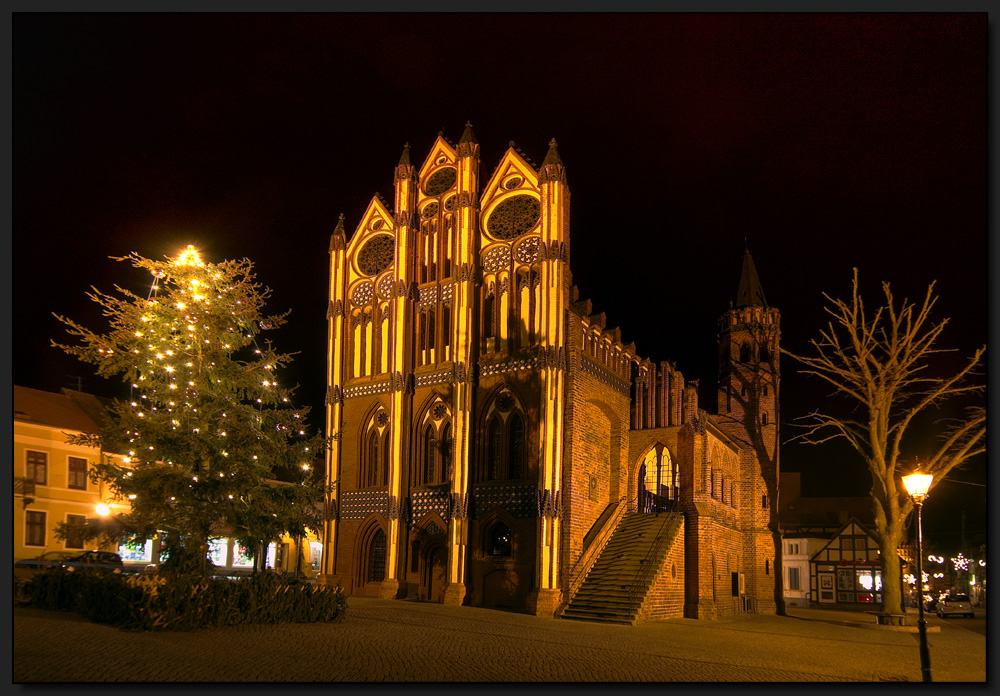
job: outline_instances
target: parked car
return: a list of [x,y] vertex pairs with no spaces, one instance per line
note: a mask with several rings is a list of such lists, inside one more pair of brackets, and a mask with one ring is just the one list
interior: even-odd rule
[[111,552],[91,550],[76,554],[62,560],[61,565],[68,570],[72,571],[78,568],[85,568],[111,571],[115,573],[121,573],[124,568],[122,561],[118,553]]
[[936,607],[938,600],[937,598],[931,595],[924,595],[924,611],[934,611]]
[[970,618],[974,618],[974,611],[969,597],[965,594],[949,594],[939,600],[936,606],[936,612],[939,617],[943,617],[956,614],[965,616]]
[[75,554],[68,552],[54,551],[41,554],[38,557],[16,561],[14,565],[14,575],[20,577],[28,577],[47,568],[57,567],[61,566],[62,562]]

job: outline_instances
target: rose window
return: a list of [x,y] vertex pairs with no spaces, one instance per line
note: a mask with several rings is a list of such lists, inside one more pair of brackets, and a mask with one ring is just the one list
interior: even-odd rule
[[495,207],[486,222],[486,230],[493,238],[506,240],[513,239],[531,230],[538,222],[540,215],[540,205],[538,199],[530,195],[523,194],[510,197],[504,200]]
[[425,186],[425,191],[428,196],[437,196],[451,189],[455,183],[457,176],[456,171],[453,167],[449,167],[438,170],[430,176]]
[[394,255],[394,240],[391,235],[381,234],[371,238],[360,250],[357,257],[357,264],[360,271],[366,275],[373,276],[384,270],[393,263]]

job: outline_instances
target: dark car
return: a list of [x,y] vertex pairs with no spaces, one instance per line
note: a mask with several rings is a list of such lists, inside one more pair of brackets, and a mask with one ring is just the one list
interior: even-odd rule
[[76,554],[65,552],[54,551],[41,554],[40,556],[33,558],[16,561],[14,565],[14,572],[15,576],[25,577],[33,575],[38,572],[46,569],[61,566],[64,561]]
[[107,570],[117,573],[122,573],[124,566],[119,554],[112,552],[100,551],[92,550],[72,555],[62,561],[61,566],[71,571],[80,568]]

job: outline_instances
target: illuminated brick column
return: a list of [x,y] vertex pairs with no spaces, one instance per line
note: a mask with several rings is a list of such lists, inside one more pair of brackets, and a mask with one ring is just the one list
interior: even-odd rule
[[412,370],[412,357],[410,350],[413,320],[410,286],[413,275],[413,246],[415,234],[412,224],[416,201],[416,180],[407,145],[395,170],[395,232],[394,285],[390,324],[393,328],[390,355],[390,372],[392,379],[390,414],[390,459],[386,577],[380,589],[380,598],[395,598],[400,592],[401,515],[404,508],[404,461],[409,448],[410,413],[412,405],[412,386],[410,382]]
[[336,584],[336,551],[338,528],[335,512],[339,503],[339,491],[336,484],[340,477],[341,449],[342,398],[341,387],[344,381],[343,371],[344,329],[347,272],[346,265],[346,240],[342,214],[331,238],[330,251],[330,281],[327,317],[328,321],[326,419],[325,425],[327,442],[325,484],[331,492],[324,527],[322,571],[319,577],[321,583]]
[[474,345],[478,338],[477,305],[475,289],[475,260],[478,255],[478,206],[479,146],[468,122],[458,147],[457,185],[459,198],[452,256],[455,277],[451,344],[453,348],[454,375],[452,412],[454,457],[452,484],[452,513],[448,533],[448,567],[444,603],[461,605],[467,592],[466,580],[468,529],[467,511],[470,492],[470,472],[474,385],[473,372],[475,360]]
[[565,407],[566,327],[569,289],[567,280],[568,256],[568,192],[564,169],[556,149],[556,143],[553,139],[540,171],[539,186],[541,193],[541,241],[539,252],[543,259],[541,277],[542,296],[539,309],[541,317],[541,347],[545,359],[541,374],[541,403],[539,479],[538,557],[536,567],[535,588],[529,597],[529,607],[536,615],[553,616],[561,601],[559,566],[562,467]]

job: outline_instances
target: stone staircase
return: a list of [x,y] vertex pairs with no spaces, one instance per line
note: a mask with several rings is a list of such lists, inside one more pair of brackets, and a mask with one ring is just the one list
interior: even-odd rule
[[624,516],[582,584],[560,616],[567,619],[634,625],[640,610],[658,570],[669,550],[683,519],[679,513],[640,514],[632,513]]

